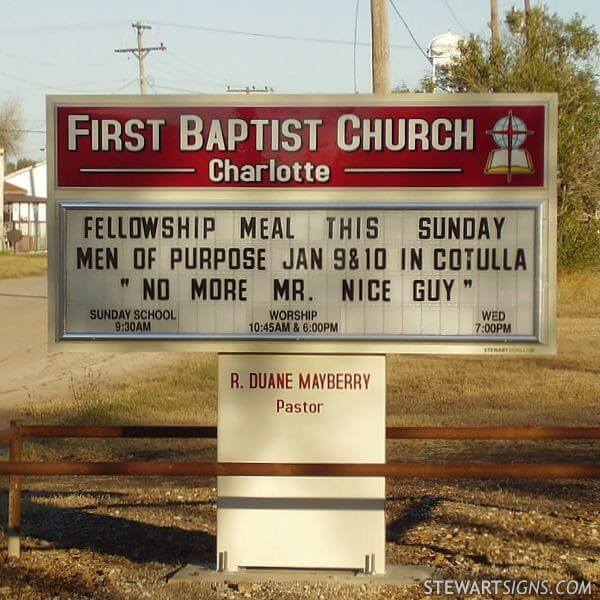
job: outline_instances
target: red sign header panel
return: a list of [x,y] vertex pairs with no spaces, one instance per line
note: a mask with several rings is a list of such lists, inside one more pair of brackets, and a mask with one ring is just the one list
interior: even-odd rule
[[546,167],[546,104],[503,105],[404,105],[388,106],[197,106],[169,107],[129,106],[58,106],[56,110],[56,187],[97,188],[239,188],[250,187],[359,188],[448,187],[477,188],[544,187]]

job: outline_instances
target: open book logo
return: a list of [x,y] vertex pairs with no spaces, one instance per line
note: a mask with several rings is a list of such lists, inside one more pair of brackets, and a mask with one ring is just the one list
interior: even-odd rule
[[495,124],[493,129],[485,132],[493,136],[494,142],[500,147],[489,154],[484,172],[488,174],[506,174],[509,184],[514,174],[534,174],[534,167],[532,157],[526,149],[522,148],[528,135],[532,135],[534,131],[528,130],[523,120],[513,115],[511,110],[508,115],[498,120]]

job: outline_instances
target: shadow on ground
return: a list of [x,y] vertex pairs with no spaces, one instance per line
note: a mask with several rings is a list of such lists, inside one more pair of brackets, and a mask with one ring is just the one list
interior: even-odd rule
[[[78,597],[89,598],[96,597],[96,589],[91,583],[87,583],[78,578],[69,577],[32,567],[22,561],[18,563],[5,563],[1,568],[2,578],[1,583],[4,588],[10,588],[14,590],[19,590],[20,594],[12,597],[28,598],[34,592],[45,597],[69,598]],[[102,597],[108,600],[117,597],[109,592],[104,592]]]
[[[148,523],[117,516],[93,513],[79,507],[62,507],[37,502],[31,498],[41,495],[37,491],[33,492],[23,491],[23,535],[46,541],[52,548],[87,550],[111,556],[120,556],[133,562],[142,563],[158,562],[168,564],[194,562],[207,562],[214,561],[216,546],[215,536],[207,532]],[[0,503],[6,507],[6,494],[1,494]],[[142,511],[146,506],[142,504],[138,506]],[[124,502],[120,507],[124,507],[128,504]]]

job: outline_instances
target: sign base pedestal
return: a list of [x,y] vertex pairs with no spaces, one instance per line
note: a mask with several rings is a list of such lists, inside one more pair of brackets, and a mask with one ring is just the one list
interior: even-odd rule
[[[219,354],[218,462],[327,463],[385,463],[385,356],[237,355]],[[217,477],[217,552],[219,571],[236,571],[243,568],[290,569],[328,569],[382,573],[385,562],[385,479],[380,477],[243,477]]]
[[232,572],[220,572],[216,570],[216,564],[189,564],[182,568],[169,579],[168,583],[198,583],[207,582],[219,584],[237,584],[241,583],[258,584],[269,582],[280,583],[331,584],[354,585],[386,585],[404,587],[415,585],[431,579],[437,579],[443,576],[438,569],[424,565],[405,565],[387,564],[383,574],[368,575],[364,573],[350,570],[271,569],[245,569]]

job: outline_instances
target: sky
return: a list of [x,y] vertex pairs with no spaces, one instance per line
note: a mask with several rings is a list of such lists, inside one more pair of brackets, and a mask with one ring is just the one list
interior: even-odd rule
[[[12,97],[22,105],[24,127],[28,130],[19,155],[39,160],[45,157],[44,119],[45,94],[139,94],[137,61],[131,54],[115,53],[114,49],[136,46],[136,34],[130,23],[140,20],[152,26],[144,35],[145,46],[166,45],[167,51],[152,52],[145,61],[150,94],[203,93],[226,93],[227,87],[268,86],[278,93],[370,93],[370,0],[352,0],[174,0],[52,0],[33,0],[25,4],[18,0],[1,0],[4,15],[0,27],[0,103]],[[472,34],[488,36],[489,0],[393,0],[416,41],[390,6],[391,84],[414,87],[431,68],[417,45],[425,50],[433,36],[448,31],[465,36]],[[600,31],[600,3],[596,0],[549,0],[544,4],[564,19],[578,13]],[[520,8],[524,2],[499,1],[501,14],[515,5]],[[354,51],[355,25],[358,44]]]

